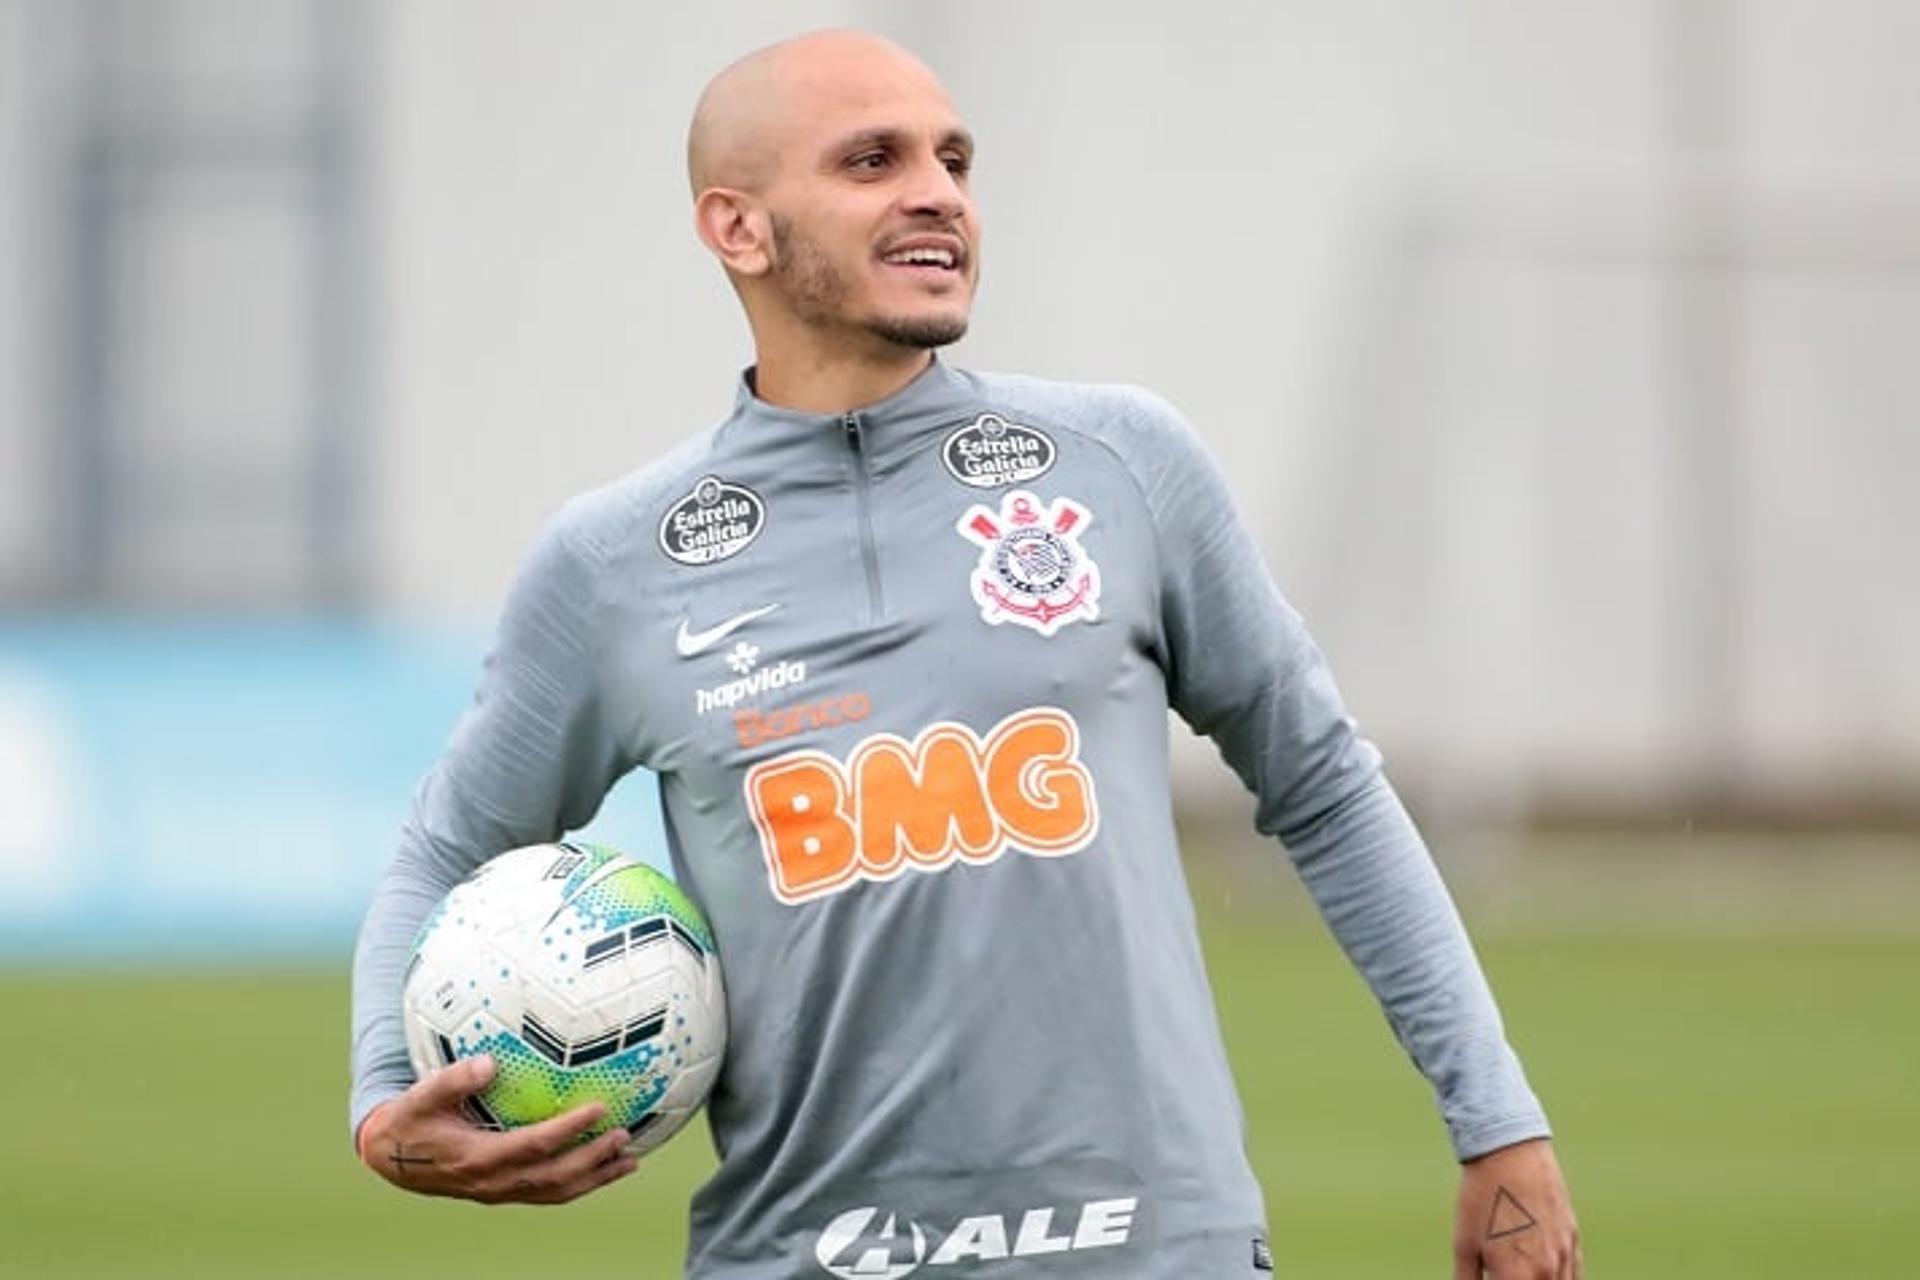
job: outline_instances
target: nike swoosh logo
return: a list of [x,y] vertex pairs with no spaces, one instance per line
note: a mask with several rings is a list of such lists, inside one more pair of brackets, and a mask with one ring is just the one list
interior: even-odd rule
[[686,618],[680,620],[675,640],[676,651],[682,657],[692,657],[701,653],[743,626],[778,609],[781,605],[777,602],[733,616],[706,630],[690,632]]

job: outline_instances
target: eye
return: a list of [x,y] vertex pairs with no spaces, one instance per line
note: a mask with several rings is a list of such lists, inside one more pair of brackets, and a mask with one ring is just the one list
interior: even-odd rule
[[961,153],[951,153],[943,157],[943,162],[948,172],[958,178],[965,178],[970,172],[972,165],[971,157]]
[[856,154],[848,160],[847,167],[857,173],[866,174],[876,174],[885,170],[889,165],[891,158],[888,152],[881,150],[873,150]]

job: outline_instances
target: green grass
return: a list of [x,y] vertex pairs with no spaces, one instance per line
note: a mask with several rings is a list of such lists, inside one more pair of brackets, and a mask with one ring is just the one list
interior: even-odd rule
[[[1920,987],[1920,940],[1666,938],[1629,935],[1483,942],[1480,949],[1515,1042],[1556,1126],[1556,1147],[1574,1194],[1590,1274],[1625,1278],[1911,1277],[1920,1248],[1920,1033],[1913,1002]],[[1455,1179],[1431,1107],[1358,982],[1321,948],[1294,944],[1271,949],[1272,981],[1256,980],[1255,946],[1236,933],[1215,937],[1219,987],[1278,1251],[1294,1275],[1362,1279],[1444,1274]]]
[[[343,1124],[346,991],[341,973],[1,976],[0,1277],[399,1276],[678,1275],[687,1195],[708,1165],[704,1128],[696,1126],[623,1183],[568,1209],[496,1209],[411,1198],[388,1190],[351,1159]],[[1910,1276],[1920,1249],[1920,938],[1686,936],[1622,932],[1481,940],[1481,950],[1516,1041],[1552,1114],[1585,1235],[1589,1275],[1635,1278]],[[1280,1274],[1356,1280],[1445,1275],[1455,1173],[1426,1093],[1359,984],[1315,925],[1248,906],[1212,910],[1207,945],[1269,1207]]]

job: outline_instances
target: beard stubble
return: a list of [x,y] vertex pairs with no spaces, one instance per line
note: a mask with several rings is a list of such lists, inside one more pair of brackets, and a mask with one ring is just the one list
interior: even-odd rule
[[773,273],[795,314],[812,326],[853,328],[904,348],[929,350],[955,343],[967,332],[967,316],[852,316],[846,312],[846,301],[852,291],[845,274],[816,242],[795,228],[789,220],[775,214],[770,223],[776,256]]

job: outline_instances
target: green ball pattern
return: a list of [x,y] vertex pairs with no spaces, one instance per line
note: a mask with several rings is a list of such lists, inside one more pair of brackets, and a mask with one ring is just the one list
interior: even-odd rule
[[[562,1066],[531,1045],[518,1026],[503,1021],[490,998],[458,1028],[446,1027],[442,1043],[456,1061],[485,1053],[495,1060],[495,1078],[477,1099],[505,1129],[535,1123],[588,1102],[603,1102],[608,1113],[588,1136],[638,1125],[662,1102],[686,1068],[685,1052],[693,1044],[683,1006],[691,993],[674,990],[662,1031],[650,1039],[584,1065]],[[636,923],[667,916],[702,947],[706,967],[717,965],[712,932],[699,910],[672,881],[652,867],[603,846],[569,842],[560,847],[580,857],[563,882],[542,881],[538,892],[562,903],[539,940],[549,981],[571,988],[583,973],[584,947],[595,938],[618,934]],[[415,942],[416,951],[441,927],[482,927],[505,899],[464,903],[463,912],[449,912],[459,888],[431,911]],[[530,865],[515,865],[496,893],[517,893],[513,875],[525,875]],[[481,880],[505,863],[498,859],[472,875],[462,888]],[[499,982],[514,981],[505,956],[497,956]],[[491,967],[486,976],[467,976],[467,988],[492,979]]]
[[491,1033],[474,1040],[462,1035],[456,1042],[457,1058],[491,1054],[497,1067],[493,1082],[479,1096],[493,1114],[508,1128],[535,1123],[581,1104],[598,1100],[608,1106],[608,1115],[585,1136],[590,1138],[616,1127],[631,1127],[655,1107],[671,1083],[671,1072],[653,1068],[663,1054],[656,1041],[637,1045],[584,1067],[561,1068],[532,1049],[518,1036],[496,1026]]
[[620,855],[597,845],[575,846],[595,856],[591,862],[576,871],[566,886],[565,899],[570,907],[585,917],[592,930],[609,930],[659,915],[670,915],[686,928],[710,954],[714,948],[713,936],[702,914],[675,883],[646,864],[635,862],[606,875],[590,885],[580,888],[595,871]]

